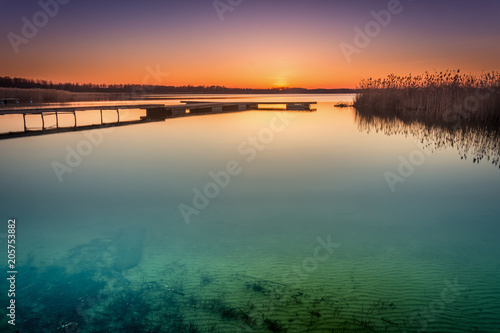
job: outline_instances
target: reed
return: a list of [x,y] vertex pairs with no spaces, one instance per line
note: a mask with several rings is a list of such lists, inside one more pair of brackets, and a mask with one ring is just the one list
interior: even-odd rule
[[461,74],[459,70],[430,73],[416,76],[409,75],[405,76],[389,75],[384,79],[375,79],[371,78],[362,80],[358,88],[360,92],[355,96],[354,107],[360,112],[382,117],[392,116],[404,120],[414,120],[430,124],[447,124],[452,127],[456,127],[475,122],[500,124],[500,73],[495,71],[476,76],[468,74]]

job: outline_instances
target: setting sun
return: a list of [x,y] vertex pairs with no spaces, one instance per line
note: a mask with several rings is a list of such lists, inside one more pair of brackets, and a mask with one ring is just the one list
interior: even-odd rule
[[277,77],[279,78],[274,78],[274,82],[273,87],[278,88],[285,88],[289,86],[288,84],[288,80],[282,77]]

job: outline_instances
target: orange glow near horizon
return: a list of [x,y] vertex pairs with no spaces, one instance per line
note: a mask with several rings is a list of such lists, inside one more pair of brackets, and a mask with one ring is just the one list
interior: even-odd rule
[[[179,51],[163,58],[156,56],[151,59],[136,61],[135,57],[139,55],[132,52],[132,56],[122,57],[116,54],[98,53],[88,55],[66,50],[56,57],[49,51],[41,53],[36,62],[29,61],[24,54],[12,64],[7,71],[3,71],[0,75],[60,82],[106,84],[147,84],[180,86],[189,85],[195,86],[202,85],[209,86],[214,85],[239,88],[283,88],[297,87],[313,89],[318,88],[355,88],[361,79],[372,77],[384,77],[392,73],[398,75],[419,74],[436,70],[459,69],[464,73],[481,74],[482,70],[496,70],[493,65],[495,59],[489,57],[489,63],[478,64],[474,59],[466,55],[469,61],[465,62],[458,58],[450,59],[443,56],[438,57],[431,63],[420,60],[423,52],[413,54],[399,60],[380,52],[375,47],[353,58],[352,64],[348,64],[339,52],[333,54],[316,52],[313,56],[309,50],[292,52],[288,50],[278,51],[270,51],[236,52],[229,54],[223,51],[201,57],[196,57]],[[154,75],[156,68],[162,73],[168,74]]]
[[[389,74],[403,75],[445,70],[461,69],[463,73],[479,74],[483,71],[498,70],[500,51],[497,33],[492,31],[479,35],[445,31],[439,34],[405,23],[402,16],[418,13],[405,11],[378,35],[371,38],[369,45],[362,47],[348,59],[340,47],[341,43],[355,44],[355,26],[363,27],[372,18],[369,14],[373,4],[360,11],[361,18],[351,13],[349,17],[335,10],[333,4],[323,4],[334,14],[340,15],[335,20],[307,4],[288,4],[296,11],[288,20],[278,15],[285,7],[271,6],[270,12],[262,12],[261,5],[248,3],[238,8],[227,21],[221,22],[210,4],[206,10],[194,13],[188,4],[179,4],[186,16],[172,15],[166,20],[167,11],[151,14],[155,19],[139,19],[132,9],[113,20],[108,16],[91,25],[85,20],[96,15],[80,17],[77,11],[56,18],[26,45],[20,45],[20,51],[16,54],[8,43],[0,50],[3,66],[0,76],[20,77],[58,82],[109,84],[149,84],[183,86],[214,85],[239,88],[278,88],[282,87],[321,88],[356,88],[362,78],[385,77]],[[19,32],[21,21],[15,17],[9,23],[9,29]],[[157,76],[149,70],[158,68],[169,76]],[[435,27],[440,27],[441,17],[436,17]],[[314,14],[303,15],[310,9]],[[81,22],[73,25],[72,19]]]
[[[187,62],[177,61],[175,67],[170,67],[167,62],[153,62],[147,66],[136,68],[126,61],[117,59],[112,65],[104,62],[80,62],[78,67],[61,62],[54,64],[47,63],[40,67],[22,66],[17,67],[13,66],[9,71],[1,73],[2,76],[20,77],[58,82],[106,84],[145,84],[183,86],[188,85],[197,86],[201,85],[210,86],[214,85],[238,88],[289,88],[298,87],[311,89],[322,88],[330,89],[343,88],[355,88],[361,79],[371,77],[382,78],[392,73],[398,75],[421,74],[427,71],[454,69],[460,69],[464,73],[481,74],[482,70],[492,70],[496,68],[484,68],[471,63],[467,66],[445,60],[434,63],[432,67],[428,67],[424,64],[415,61],[411,64],[394,62],[389,64],[384,64],[384,60],[374,56],[371,61],[358,61],[354,67],[342,63],[341,59],[336,59],[335,63],[318,62],[313,65],[298,64],[297,67],[281,67],[273,68],[272,64],[260,63],[246,66],[235,63],[225,62],[211,65],[203,64],[191,65]],[[161,75],[153,75],[157,65],[161,73],[169,73]]]

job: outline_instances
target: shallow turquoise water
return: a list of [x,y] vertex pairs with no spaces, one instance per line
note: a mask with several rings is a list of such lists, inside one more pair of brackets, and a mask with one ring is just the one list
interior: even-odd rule
[[[309,96],[289,99],[319,100],[316,112],[253,111],[176,119],[99,131],[68,133],[0,141],[2,176],[0,180],[3,233],[7,233],[7,219],[16,218],[17,294],[16,327],[27,332],[52,332],[58,329],[88,332],[139,332],[143,331],[202,332],[332,332],[500,332],[500,245],[499,167],[460,159],[455,146],[430,151],[414,136],[369,131],[358,120],[352,108],[334,109],[335,102],[352,96]],[[58,179],[52,163],[67,165],[68,151],[84,147],[90,136],[95,140],[87,154]],[[403,177],[398,171],[402,160],[418,161]],[[389,172],[405,179],[390,186],[384,175]],[[1,303],[9,304],[4,292]],[[4,319],[2,329],[11,329]],[[217,186],[212,174],[219,175]]]

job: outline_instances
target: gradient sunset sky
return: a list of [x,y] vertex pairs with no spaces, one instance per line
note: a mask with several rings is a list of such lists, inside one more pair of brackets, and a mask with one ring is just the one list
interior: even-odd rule
[[[500,69],[500,0],[485,0],[401,0],[397,14],[391,14],[390,23],[376,28],[371,11],[387,10],[391,1],[367,0],[356,1],[314,0],[219,0],[229,8],[220,18],[212,0],[119,1],[91,0],[60,0],[58,12],[45,23],[41,5],[35,0],[0,0],[0,60],[0,75],[50,80],[55,82],[104,83],[146,83],[168,85],[217,85],[259,88],[286,86],[313,88],[354,88],[361,78],[386,76],[391,73],[404,75],[436,70],[455,69],[474,74]],[[32,23],[38,18],[38,32],[18,44],[16,53],[12,41],[14,35],[24,38],[22,30],[26,20]],[[363,31],[372,20],[369,45],[355,44],[356,26]],[[340,45],[357,47],[358,53],[351,53],[349,62]],[[148,74],[148,68],[170,73],[157,79]],[[41,0],[49,4],[57,0]]]

